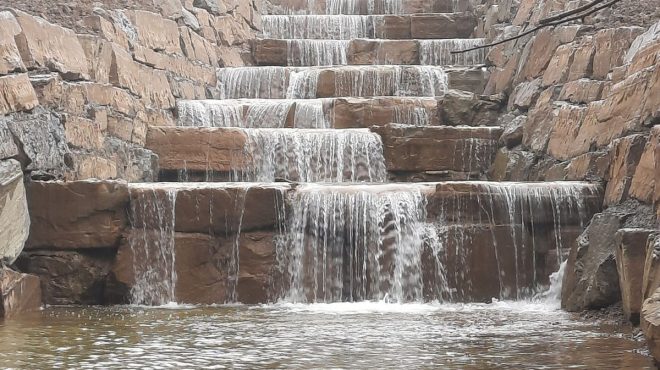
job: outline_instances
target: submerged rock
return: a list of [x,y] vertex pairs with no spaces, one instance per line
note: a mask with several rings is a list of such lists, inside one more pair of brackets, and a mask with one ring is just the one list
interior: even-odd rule
[[41,305],[41,291],[39,282],[39,278],[33,275],[24,274],[17,272],[5,267],[0,267],[0,318],[6,318],[17,315],[21,313],[38,310]]

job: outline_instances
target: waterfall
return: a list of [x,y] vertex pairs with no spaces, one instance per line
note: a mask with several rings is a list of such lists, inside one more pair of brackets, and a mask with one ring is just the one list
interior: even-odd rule
[[436,106],[437,102],[435,98],[419,98],[417,99],[402,99],[394,106],[394,123],[399,123],[416,126],[429,126],[432,122],[432,111],[429,107],[429,102],[431,106]]
[[175,221],[176,189],[158,189],[147,184],[129,185],[130,195],[130,218],[132,229],[128,241],[132,255],[135,280],[131,290],[131,304],[162,305],[175,301],[175,288],[176,284],[174,231]]
[[250,160],[246,170],[236,175],[236,180],[247,181],[267,182],[279,179],[302,182],[384,182],[387,178],[381,137],[365,129],[337,130],[331,129],[248,129],[244,131],[248,138],[245,151]]
[[266,38],[283,39],[323,39],[346,40],[358,38],[374,38],[374,17],[370,16],[352,15],[306,15],[302,16],[294,15],[266,15],[262,17],[262,37]]
[[[427,235],[426,213],[425,185],[380,185],[362,186],[320,185],[308,184],[297,187],[290,200],[291,207],[285,236],[277,246],[277,254],[281,272],[286,280],[282,299],[294,302],[323,302],[356,301],[372,299],[406,302],[423,300],[424,290],[422,261],[425,245],[438,239]],[[437,250],[439,246],[431,248]]]
[[[547,253],[549,248],[555,248],[561,265],[561,250],[570,247],[570,240],[562,240],[563,226],[579,224],[583,229],[582,221],[589,219],[585,198],[599,193],[598,185],[586,185],[582,183],[519,183],[457,182],[446,185],[447,191],[454,195],[445,197],[435,205],[438,221],[438,233],[446,251],[452,250],[451,256],[444,256],[443,261],[448,265],[461,266],[461,270],[454,271],[450,281],[451,286],[457,288],[461,296],[469,296],[472,287],[470,268],[476,265],[467,262],[474,258],[482,258],[481,264],[492,264],[497,271],[493,277],[497,279],[500,299],[529,297],[541,283],[536,267],[540,263],[536,259],[540,252]],[[490,233],[489,241],[473,240],[471,229],[481,229]],[[475,252],[475,247],[486,246],[482,243],[491,243],[490,258],[485,255],[477,256],[473,254],[487,251]]]
[[485,45],[485,39],[447,39],[445,40],[419,40],[420,63],[423,65],[447,65],[470,66],[484,64],[486,59],[488,49],[484,48],[458,54],[451,54],[451,51],[463,50],[478,46]]
[[301,100],[287,99],[249,99],[239,100],[221,100],[181,101],[177,102],[177,126],[188,127],[226,127],[249,128],[281,128],[286,127],[292,108],[294,115],[293,128],[330,128],[332,123],[326,112],[326,107],[328,100],[320,99]]
[[[236,99],[240,98],[259,99],[313,99],[320,95],[319,88],[323,87],[323,96],[351,96],[362,97],[385,96],[404,96],[427,97],[443,96],[448,88],[448,76],[441,66],[412,66],[384,65],[382,66],[349,66],[327,67],[248,67],[219,69],[218,76],[222,99]],[[327,91],[328,86],[320,86],[321,77],[325,72],[327,76],[334,76],[334,91]],[[327,78],[322,80],[327,84]]]
[[322,66],[345,65],[349,63],[347,57],[350,40],[314,40],[304,39],[302,40],[287,40],[287,64],[290,66]]
[[265,99],[276,99],[283,98],[281,92],[286,91],[290,70],[282,67],[238,67],[236,68],[222,68],[217,71],[221,99],[238,99],[242,98]]

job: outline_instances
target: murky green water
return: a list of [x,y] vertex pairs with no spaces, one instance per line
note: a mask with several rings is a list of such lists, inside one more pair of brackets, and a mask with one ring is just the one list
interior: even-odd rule
[[52,308],[29,316],[0,323],[0,367],[38,369],[61,368],[139,369],[246,368],[354,368],[361,369],[406,368],[429,369],[543,368],[548,369],[584,368],[588,369],[653,368],[650,358],[643,354],[644,343],[629,340],[629,335],[616,333],[623,329],[581,320],[544,304],[510,303],[455,305],[357,303],[338,304],[168,308],[150,309],[130,307],[100,308]]

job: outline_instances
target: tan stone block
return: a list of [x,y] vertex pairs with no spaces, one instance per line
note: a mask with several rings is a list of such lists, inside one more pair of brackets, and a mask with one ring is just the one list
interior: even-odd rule
[[619,277],[619,283],[621,290],[621,296],[624,314],[629,320],[635,324],[639,322],[639,317],[643,300],[642,296],[647,243],[648,237],[652,234],[652,230],[636,229],[622,229],[617,232],[615,237],[617,270]]
[[104,134],[99,124],[94,121],[84,118],[71,115],[66,115],[64,121],[65,136],[69,145],[75,147],[94,150],[103,148]]
[[32,109],[39,105],[35,91],[27,74],[21,74],[17,75],[11,75],[0,77],[0,115]]
[[127,12],[128,17],[136,28],[138,35],[138,43],[152,49],[152,50],[175,54],[182,54],[179,39],[179,30],[176,22],[164,18],[159,14],[146,11],[135,10]]
[[72,176],[71,181],[85,180],[90,179],[109,180],[118,178],[117,164],[111,160],[103,157],[83,154],[78,156],[74,154],[75,172]]
[[98,15],[91,15],[83,18],[83,25],[105,40],[118,44],[126,50],[130,48],[128,37],[124,31],[119,27]]
[[633,177],[647,142],[647,138],[642,135],[632,135],[616,140],[612,144],[612,161],[608,178],[608,181],[605,193],[604,205],[607,206],[621,202],[629,197],[629,192]]
[[29,69],[47,69],[61,73],[63,78],[76,80],[81,79],[89,79],[89,62],[76,34],[71,30],[49,23],[42,19],[17,10],[12,10],[23,31],[15,38],[24,62]]
[[569,73],[569,69],[572,64],[574,52],[574,46],[570,44],[566,44],[558,47],[548,66],[543,75],[543,85],[548,86],[565,82],[567,79]]
[[181,41],[184,55],[193,60],[198,61],[204,64],[213,66],[217,65],[218,58],[215,51],[214,45],[185,26],[180,28]]
[[625,55],[635,38],[644,31],[638,27],[621,27],[619,28],[606,29],[598,32],[594,37],[595,50],[593,62],[593,70],[592,77],[595,79],[605,79],[610,71],[614,68],[622,65]]
[[110,44],[97,36],[87,35],[79,35],[78,37],[87,58],[90,62],[90,70],[89,72],[91,79],[98,83],[106,84],[109,83],[109,77],[112,58],[112,48]]
[[634,173],[630,187],[630,195],[633,197],[646,203],[653,203],[656,184],[655,185],[656,169],[655,152],[657,147],[660,143],[660,126],[656,126],[644,148],[644,149]]
[[568,104],[562,104],[555,119],[552,124],[553,126],[548,145],[548,153],[557,159],[566,160],[577,155],[572,144],[574,139],[577,135],[580,125],[588,110],[588,107],[579,106],[575,106]]
[[24,72],[26,69],[15,41],[15,36],[20,34],[21,30],[20,26],[11,12],[7,11],[0,11],[0,75],[7,74],[13,72]]
[[592,74],[594,52],[595,54],[595,48],[592,36],[584,36],[581,40],[575,51],[568,75],[567,80],[571,81],[587,77]]
[[42,296],[40,280],[37,276],[33,275],[19,273],[5,267],[0,267],[0,318],[8,319],[16,317],[28,312],[38,311],[41,307],[42,303]]
[[559,95],[559,100],[568,101],[575,104],[586,104],[600,99],[605,82],[587,79],[578,79],[580,80],[571,81],[563,85],[562,89]]

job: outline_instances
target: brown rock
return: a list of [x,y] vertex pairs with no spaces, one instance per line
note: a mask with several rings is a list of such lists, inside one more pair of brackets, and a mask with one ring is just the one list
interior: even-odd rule
[[510,150],[506,148],[501,148],[497,153],[492,166],[489,171],[489,180],[494,181],[525,181],[530,179],[528,178],[530,170],[536,161],[535,155],[532,153],[519,150]]
[[11,265],[16,259],[23,249],[28,236],[30,225],[30,220],[27,207],[25,188],[23,184],[23,173],[19,162],[12,160],[0,161],[0,263],[4,262]]
[[652,296],[660,286],[660,235],[654,235],[648,237],[646,245],[646,255],[643,275],[642,290],[642,300],[646,300]]
[[42,304],[39,278],[35,276],[16,272],[3,266],[0,270],[0,318],[10,318],[18,316],[23,313],[39,310]]
[[574,46],[570,44],[559,46],[556,51],[543,75],[543,87],[565,82],[567,80],[569,73],[569,69],[572,64],[575,51]]
[[593,59],[595,51],[595,48],[592,36],[584,36],[581,40],[575,51],[568,75],[567,80],[572,81],[584,78],[590,76],[593,70]]
[[15,112],[30,110],[39,105],[35,91],[31,84],[27,74],[19,74],[0,77],[0,115],[3,115]]
[[485,172],[490,166],[497,150],[497,142],[502,132],[501,128],[472,128],[462,127],[458,128],[445,126],[433,127],[418,127],[406,125],[392,124],[380,128],[374,129],[383,139],[385,157],[387,169],[391,171],[417,172],[422,171],[442,171],[446,170],[466,172]]
[[14,72],[23,72],[26,70],[14,38],[21,32],[21,28],[12,13],[8,11],[0,11],[0,28],[2,31],[0,34],[0,75],[2,75]]
[[98,150],[103,146],[104,140],[104,134],[102,129],[98,123],[88,119],[71,115],[66,115],[63,123],[65,128],[65,132],[67,143],[71,146],[85,149]]
[[113,45],[112,62],[110,72],[110,82],[115,86],[128,89],[135,94],[141,97],[147,106],[156,108],[165,109],[173,108],[175,103],[165,72],[154,70],[133,61],[132,56],[117,46]]
[[[419,14],[410,16],[410,37],[416,39],[432,39],[455,38],[469,38],[476,25],[476,19],[474,15],[469,13],[449,13],[445,14],[435,14],[429,15]],[[406,38],[404,37],[387,37],[390,38]]]
[[629,197],[629,191],[632,180],[648,139],[642,135],[633,135],[613,141],[612,159],[605,196],[604,204],[607,205],[619,203]]
[[610,71],[615,67],[621,66],[625,55],[635,38],[644,31],[638,27],[622,27],[618,28],[606,29],[598,32],[594,37],[595,52],[593,62],[593,70],[592,77],[595,79],[605,79]]
[[620,300],[621,296],[615,256],[616,247],[615,240],[615,235],[621,225],[621,219],[615,215],[602,213],[595,215],[590,224],[571,249],[562,285],[562,308],[572,312],[606,307]]
[[85,17],[82,21],[84,25],[96,34],[105,40],[119,45],[126,50],[130,49],[128,38],[125,31],[120,26],[109,21],[98,15],[90,15]]
[[105,282],[117,249],[96,249],[83,251],[66,251],[44,250],[29,251],[23,254],[17,264],[25,271],[37,276],[41,283],[41,289],[44,304],[55,305],[100,305],[115,302],[106,302],[104,298],[104,290]]
[[75,181],[91,179],[108,180],[123,178],[123,176],[119,176],[118,164],[112,160],[96,155],[90,155],[86,153],[75,153],[72,155],[75,164],[73,169],[66,179],[69,181]]
[[658,289],[646,300],[644,301],[641,316],[641,324],[640,326],[644,333],[647,344],[652,356],[654,357],[656,361],[660,361],[660,289]]
[[578,79],[564,84],[559,96],[559,100],[568,101],[575,104],[587,104],[600,99],[604,84],[602,81],[598,81],[587,79]]
[[128,17],[131,21],[137,30],[137,39],[140,44],[152,49],[152,50],[175,54],[182,54],[179,39],[179,30],[176,22],[162,17],[158,14],[146,11],[137,10],[126,12]]
[[627,318],[635,324],[639,322],[639,317],[643,300],[642,295],[644,269],[646,254],[647,239],[653,230],[635,229],[621,229],[616,234],[616,256],[617,268],[621,290],[621,299],[623,303],[623,311]]
[[206,65],[217,66],[218,57],[213,44],[188,28],[184,27],[179,28],[181,36],[181,42],[184,55],[191,59],[202,63]]
[[572,146],[572,140],[577,134],[580,127],[579,123],[583,120],[588,111],[588,107],[569,105],[571,104],[561,104],[557,114],[552,123],[553,127],[548,144],[548,153],[557,159],[566,160],[575,156],[574,148]]
[[58,72],[66,79],[76,80],[81,79],[89,79],[89,63],[75,33],[68,29],[49,23],[42,19],[17,10],[12,10],[22,30],[15,38],[24,63],[30,69],[46,69]]
[[466,91],[452,90],[447,91],[438,104],[441,124],[456,126],[462,125],[473,126],[494,126],[500,111],[501,106],[498,102],[487,99]]
[[[330,115],[333,119],[333,127],[338,129],[349,128],[367,128],[373,126],[383,126],[393,122],[409,124],[418,124],[439,125],[440,123],[438,104],[437,98],[382,97],[376,97],[374,98],[339,98],[335,99],[332,105],[332,112]],[[428,117],[429,122],[419,122],[419,110],[426,113],[421,115]]]
[[79,35],[78,37],[87,58],[90,62],[90,71],[89,71],[91,79],[99,83],[105,84],[109,83],[109,76],[112,58],[112,48],[109,43],[99,37],[90,35]]
[[660,145],[660,126],[655,126],[641,156],[632,178],[629,192],[631,196],[646,203],[653,203],[656,185],[656,173],[659,169],[656,169],[657,163],[655,157],[656,146]]
[[566,180],[573,181],[604,181],[607,177],[609,173],[609,169],[611,160],[609,152],[594,152],[581,155],[571,160],[567,168],[567,176]]
[[526,110],[534,105],[541,92],[542,79],[538,78],[531,81],[521,83],[516,86],[509,100],[509,110],[517,109]]
[[170,170],[184,169],[202,171],[223,171],[237,170],[243,167],[248,159],[245,157],[244,150],[247,138],[244,132],[238,129],[215,128],[150,127],[147,134],[146,147],[153,151],[159,156],[161,169]]
[[389,15],[383,17],[375,27],[376,37],[382,39],[408,39],[412,38],[411,33],[411,17],[401,16]]
[[399,65],[410,65],[419,64],[419,43],[413,40],[381,40],[355,39],[350,42],[348,53],[349,64],[354,65],[388,64]]
[[84,181],[86,182],[32,182],[28,188],[28,199],[30,214],[32,221],[29,239],[26,248],[31,249],[47,248],[52,249],[78,249],[113,247],[117,246],[127,222],[126,209],[129,199],[126,183],[116,182]]

